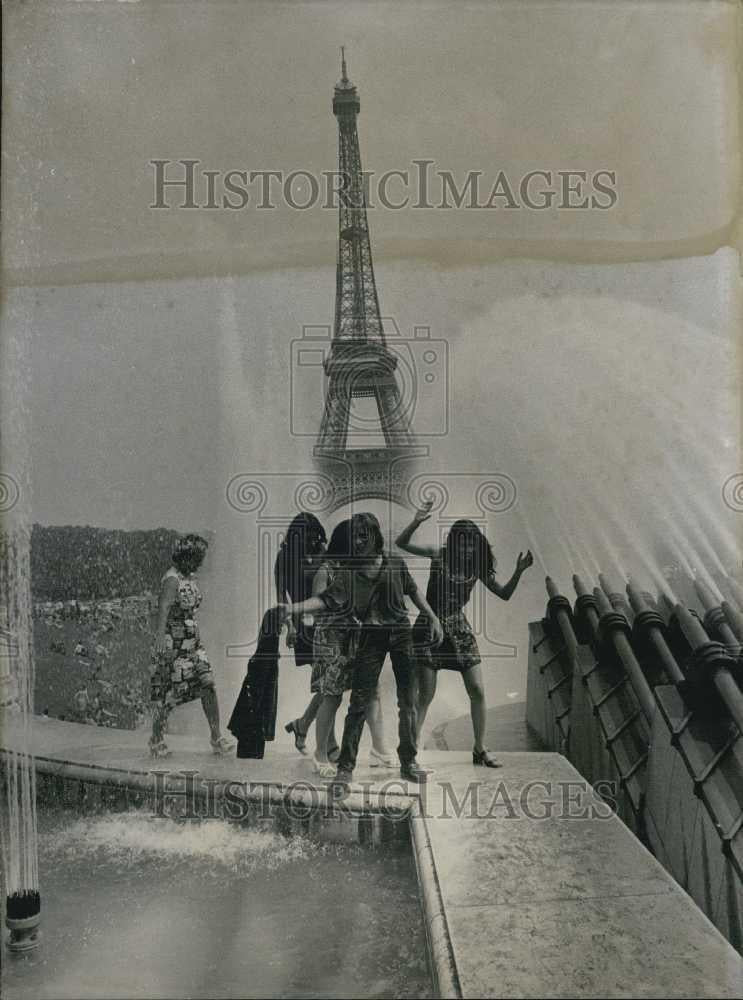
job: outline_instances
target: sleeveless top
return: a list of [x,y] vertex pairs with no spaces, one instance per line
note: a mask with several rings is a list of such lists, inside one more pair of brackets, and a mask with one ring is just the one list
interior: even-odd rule
[[461,613],[463,609],[469,601],[476,582],[481,578],[477,573],[465,579],[459,579],[452,576],[446,568],[445,549],[442,548],[437,556],[431,559],[430,572],[426,594],[426,598],[437,617],[442,618]]

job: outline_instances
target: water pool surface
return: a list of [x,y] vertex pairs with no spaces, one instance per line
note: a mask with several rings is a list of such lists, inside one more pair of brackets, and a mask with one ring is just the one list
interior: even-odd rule
[[47,998],[356,997],[431,997],[431,989],[414,861],[405,843],[379,847],[331,844],[218,821],[181,824],[135,812],[83,818],[73,812],[40,813],[39,859],[42,900],[42,945],[28,956],[3,956],[3,996],[8,1000]]

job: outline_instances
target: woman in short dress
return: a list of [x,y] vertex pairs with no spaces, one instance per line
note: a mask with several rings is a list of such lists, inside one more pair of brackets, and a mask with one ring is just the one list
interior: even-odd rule
[[211,667],[201,643],[195,613],[203,599],[194,577],[203,560],[209,543],[194,533],[177,539],[172,556],[172,565],[163,577],[160,592],[151,681],[152,733],[149,744],[151,755],[156,758],[169,756],[170,752],[163,738],[169,713],[176,706],[200,698],[210,730],[210,745],[215,754],[224,754],[234,749],[234,742],[221,734],[218,702]]
[[[334,729],[335,718],[344,693],[352,687],[355,647],[354,638],[360,623],[349,613],[335,615],[326,612],[315,615],[314,650],[311,690],[319,696],[320,702],[316,718],[316,749],[314,757],[315,770],[323,778],[335,777],[336,770],[331,756],[333,748],[338,752]],[[338,524],[332,533],[325,560],[313,580],[312,596],[317,596],[327,589],[351,552],[351,519]],[[378,691],[369,704],[366,719],[372,741],[369,761],[370,767],[392,767],[393,759],[385,744],[381,705]]]
[[444,628],[444,641],[435,649],[427,639],[428,623],[424,615],[420,617],[413,628],[418,671],[419,692],[417,711],[418,734],[420,738],[427,711],[435,694],[438,670],[445,669],[460,672],[469,698],[474,737],[473,764],[495,768],[501,765],[485,746],[487,714],[480,655],[476,639],[464,611],[478,578],[489,591],[503,600],[508,600],[515,590],[522,574],[533,562],[532,552],[520,553],[514,573],[506,584],[502,585],[495,579],[495,560],[489,542],[474,522],[463,518],[454,523],[442,548],[411,543],[410,539],[421,523],[429,518],[432,504],[428,503],[417,511],[412,521],[398,536],[395,543],[405,551],[431,560],[426,598]]
[[[317,517],[310,512],[302,512],[291,521],[278,553],[274,567],[274,577],[278,604],[296,604],[305,600],[313,594],[313,581],[323,560],[327,540],[325,530]],[[311,619],[302,617],[296,623],[292,617],[288,621],[287,644],[294,649],[295,662],[297,666],[312,664],[314,624]],[[321,695],[313,693],[303,715],[285,724],[285,730],[294,736],[295,748],[304,755],[308,731],[315,718],[321,702]],[[338,748],[331,745],[331,755],[337,756]]]

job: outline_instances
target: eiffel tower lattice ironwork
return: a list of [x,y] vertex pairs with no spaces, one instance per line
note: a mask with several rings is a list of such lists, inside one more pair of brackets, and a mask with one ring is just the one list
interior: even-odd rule
[[[348,78],[345,57],[342,49],[342,75],[334,90],[333,111],[339,125],[339,223],[334,330],[330,351],[324,365],[327,382],[324,411],[315,450],[317,459],[335,460],[335,479],[346,477],[343,483],[336,482],[344,501],[360,496],[391,496],[394,500],[403,489],[404,463],[429,451],[416,443],[410,424],[410,402],[403,399],[396,376],[397,358],[386,343],[372,261],[365,192],[356,119],[361,107],[357,89]],[[354,411],[353,400],[365,397],[373,399],[376,420],[362,419]],[[384,438],[384,444],[372,442],[371,437]]]

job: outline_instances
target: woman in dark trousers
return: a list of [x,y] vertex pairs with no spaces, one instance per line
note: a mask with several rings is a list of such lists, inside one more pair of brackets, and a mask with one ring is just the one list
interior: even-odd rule
[[406,780],[417,783],[426,781],[426,772],[417,765],[415,685],[415,663],[413,655],[412,634],[405,599],[409,597],[427,621],[432,645],[438,645],[444,635],[438,619],[412,579],[403,560],[384,551],[382,533],[376,517],[370,513],[359,513],[351,518],[349,565],[336,574],[323,592],[294,607],[284,605],[278,608],[281,621],[305,612],[326,612],[349,619],[349,637],[358,630],[358,644],[353,653],[353,670],[351,696],[334,785],[344,789],[350,784],[356,763],[359,741],[370,701],[374,698],[385,658],[389,653],[396,681],[399,716],[399,741],[398,752],[401,776]]
[[[315,770],[322,778],[335,777],[336,769],[331,762],[328,747],[336,747],[336,759],[338,754],[334,731],[335,717],[345,691],[352,689],[356,649],[354,631],[358,624],[350,608],[335,612],[319,613],[315,616],[314,649],[311,690],[320,694],[322,700],[316,717],[316,750],[314,760]],[[352,520],[348,519],[338,524],[333,531],[324,561],[314,579],[313,596],[318,596],[331,586],[335,578],[347,568],[351,549]],[[377,687],[367,702],[366,719],[372,742],[369,757],[369,767],[392,767],[392,756],[386,748],[382,711]]]
[[[290,524],[277,556],[274,569],[274,576],[278,604],[299,604],[312,595],[313,580],[322,562],[326,541],[326,533],[319,519],[311,513],[304,512],[297,515]],[[314,624],[309,624],[300,617],[288,619],[287,645],[293,647],[296,665],[301,666],[313,663],[313,644]],[[305,754],[308,730],[315,718],[323,696],[316,692],[311,698],[302,716],[286,724],[285,730],[293,734],[296,748],[300,753]],[[338,748],[333,740],[328,749],[331,759],[337,756]]]
[[445,669],[460,672],[469,698],[474,737],[473,764],[499,768],[499,763],[484,745],[487,715],[480,656],[475,636],[464,612],[476,582],[480,580],[489,591],[503,600],[508,600],[515,590],[522,574],[534,562],[531,552],[519,553],[515,570],[508,582],[502,585],[495,579],[495,560],[489,543],[475,523],[466,519],[457,520],[450,530],[445,545],[441,549],[428,545],[413,544],[410,540],[420,524],[430,517],[431,503],[416,512],[412,521],[398,536],[395,543],[407,553],[431,559],[426,598],[444,626],[444,640],[436,650],[427,640],[425,619],[419,618],[414,627],[414,640],[418,671],[417,725],[420,736],[427,711],[435,694],[438,670]]

